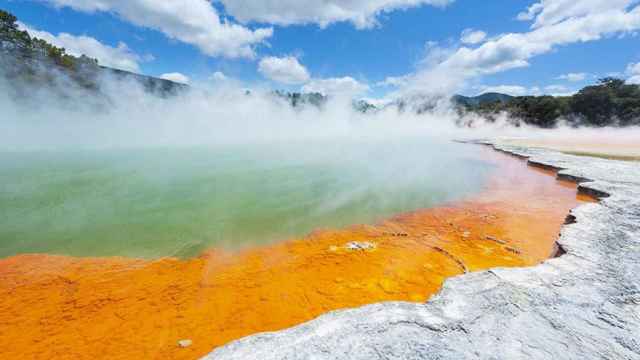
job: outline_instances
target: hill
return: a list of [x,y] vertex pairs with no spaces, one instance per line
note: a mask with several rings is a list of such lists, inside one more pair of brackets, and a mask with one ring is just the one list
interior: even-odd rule
[[166,80],[142,75],[99,65],[98,60],[85,56],[73,56],[66,53],[65,49],[50,44],[45,41],[31,36],[25,31],[20,30],[15,16],[0,9],[0,68],[2,75],[11,86],[15,96],[19,97],[32,87],[39,88],[50,88],[62,93],[69,87],[74,87],[91,91],[100,94],[101,80],[108,77],[119,80],[129,80],[139,82],[146,91],[161,96],[172,95],[189,87],[185,85]]
[[486,93],[473,97],[469,97],[461,95],[454,95],[452,98],[452,102],[457,105],[466,106],[477,106],[482,104],[499,102],[504,103],[508,102],[515,97],[509,95],[500,93],[490,92],[491,93]]
[[604,78],[599,80],[597,84],[585,87],[573,96],[564,97],[542,96],[523,96],[507,98],[498,98],[494,101],[477,102],[456,101],[456,105],[461,115],[468,113],[480,115],[490,120],[495,120],[499,114],[506,114],[513,120],[516,125],[524,124],[547,128],[553,128],[563,121],[572,126],[588,126],[592,127],[615,126],[635,126],[640,125],[640,86],[633,84],[627,84],[624,80],[615,78]]

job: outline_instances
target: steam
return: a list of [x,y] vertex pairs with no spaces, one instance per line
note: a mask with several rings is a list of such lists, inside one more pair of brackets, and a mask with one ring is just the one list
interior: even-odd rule
[[331,96],[326,104],[320,108],[314,106],[292,107],[283,99],[278,98],[266,89],[246,89],[233,82],[226,82],[204,89],[193,89],[165,98],[149,93],[134,79],[127,80],[104,75],[99,80],[99,91],[87,90],[79,87],[61,74],[54,79],[54,85],[49,87],[37,86],[24,88],[18,93],[5,77],[0,78],[0,105],[3,110],[0,116],[0,147],[6,150],[75,148],[114,148],[164,146],[199,146],[226,144],[240,144],[337,139],[388,139],[392,137],[436,137],[455,138],[465,134],[454,124],[457,116],[448,101],[442,101],[428,114],[417,115],[409,111],[400,114],[394,107],[372,114],[362,114],[353,109],[350,96],[342,95]]
[[[17,93],[14,85],[5,77],[0,77],[0,105],[3,110],[0,116],[0,150],[66,149],[70,148],[129,148],[171,146],[210,146],[215,145],[343,140],[347,141],[364,140],[389,141],[393,139],[416,138],[447,140],[472,138],[557,136],[566,138],[589,137],[591,132],[563,127],[549,131],[524,126],[514,127],[515,121],[503,113],[491,121],[474,114],[460,115],[453,107],[448,97],[418,98],[431,104],[428,111],[418,114],[411,110],[399,111],[397,106],[390,106],[376,112],[364,114],[353,109],[352,98],[347,94],[335,94],[320,108],[310,105],[294,108],[284,99],[277,97],[268,89],[247,89],[232,81],[219,82],[206,88],[192,88],[174,96],[164,97],[149,93],[137,80],[110,76],[107,72],[98,79],[99,91],[83,89],[62,74],[54,75],[51,86],[35,86],[23,88]],[[611,132],[611,138],[634,138],[638,129],[627,129],[623,132],[598,129],[597,136]]]
[[350,96],[334,96],[320,108],[311,105],[293,108],[287,101],[264,89],[247,90],[232,82],[205,89],[192,89],[168,98],[148,93],[137,81],[105,76],[99,80],[99,90],[84,90],[59,75],[51,86],[27,87],[16,92],[14,84],[3,81],[0,102],[4,110],[0,116],[0,167],[6,170],[0,199],[11,205],[3,208],[4,217],[0,218],[0,239],[12,239],[19,233],[23,241],[0,245],[0,257],[33,251],[92,256],[192,256],[211,246],[234,246],[275,241],[306,234],[315,229],[373,222],[403,212],[451,201],[473,192],[481,185],[488,166],[472,158],[474,149],[460,150],[457,145],[446,141],[462,134],[453,121],[455,112],[444,102],[430,114],[399,113],[394,107],[371,115],[355,112]]

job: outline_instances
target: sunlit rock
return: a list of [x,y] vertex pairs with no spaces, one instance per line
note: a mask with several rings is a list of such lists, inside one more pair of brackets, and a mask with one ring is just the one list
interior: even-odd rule
[[346,244],[345,248],[350,251],[370,251],[375,249],[376,248],[376,244],[369,242],[350,242]]
[[178,346],[182,348],[186,348],[191,346],[193,344],[192,340],[188,339],[186,339],[178,341]]

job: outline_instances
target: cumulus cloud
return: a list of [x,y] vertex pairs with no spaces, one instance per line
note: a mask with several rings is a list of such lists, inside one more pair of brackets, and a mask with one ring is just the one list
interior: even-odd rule
[[228,79],[226,75],[223,72],[217,71],[211,75],[211,79],[217,81],[225,81]]
[[[579,42],[595,41],[611,35],[632,32],[640,29],[640,6],[627,6],[633,3],[628,1],[584,1],[594,6],[586,13],[582,4],[579,8],[570,7],[567,11],[560,13],[558,5],[568,3],[563,0],[546,0],[538,3],[535,11],[531,11],[534,22],[545,26],[536,26],[529,32],[504,34],[488,41],[476,48],[462,47],[453,52],[443,60],[432,66],[427,66],[414,73],[403,92],[450,93],[460,88],[467,79],[496,73],[516,68],[528,66],[531,58],[547,53],[561,46]],[[546,19],[553,10],[555,20]]]
[[159,76],[162,79],[173,81],[178,83],[187,84],[190,82],[190,78],[183,74],[178,72],[174,72],[170,73],[166,73]]
[[400,9],[429,5],[443,7],[453,2],[455,0],[308,0],[304,1],[296,0],[221,0],[227,12],[244,23],[253,21],[281,25],[306,24],[313,23],[325,27],[332,23],[346,21],[352,22],[358,28],[368,28],[376,25],[378,15]]
[[18,23],[21,30],[27,31],[30,36],[41,39],[58,47],[64,48],[68,54],[75,56],[85,55],[98,60],[101,65],[134,72],[140,72],[140,68],[139,63],[145,59],[131,51],[125,43],[121,42],[115,47],[104,44],[92,37],[82,35],[77,36],[66,33],[61,33],[55,35],[48,32],[35,29],[22,23]]
[[274,81],[285,84],[299,84],[307,82],[310,78],[310,75],[307,69],[299,63],[298,59],[292,56],[279,58],[277,57],[265,57],[259,62],[258,71],[267,78]]
[[237,58],[242,57],[251,58],[255,56],[254,47],[273,35],[273,28],[260,28],[255,30],[221,19],[215,8],[206,0],[185,0],[179,1],[145,0],[46,0],[58,7],[69,7],[75,10],[85,12],[109,12],[117,14],[123,19],[135,25],[153,29],[160,31],[170,38],[197,46],[204,53],[211,56],[223,56],[231,58]]
[[625,9],[637,0],[541,0],[530,6],[526,11],[519,14],[517,19],[525,21],[535,20],[532,25],[533,28],[556,24],[572,17],[580,17],[600,12],[604,12],[613,9]]
[[579,42],[584,42],[602,39],[605,35],[621,31],[631,31],[640,27],[640,8],[636,8],[628,13],[622,9],[615,9],[582,17],[572,18],[556,24],[543,27],[527,33],[512,33],[503,35],[492,41],[488,42],[476,49],[462,48],[444,62],[448,65],[464,69],[468,72],[478,74],[488,74],[528,65],[528,60],[535,56],[550,52],[556,46]]
[[486,39],[487,35],[484,31],[469,29],[465,29],[462,33],[460,39],[460,41],[464,44],[471,44],[469,45],[477,44],[482,42]]
[[633,63],[628,65],[627,70],[627,74],[630,76],[627,80],[628,83],[640,85],[640,62],[636,63]]
[[355,96],[360,95],[369,91],[369,86],[361,83],[351,77],[343,77],[339,78],[315,79],[301,87],[303,92],[317,92],[326,95]]
[[555,85],[550,85],[545,87],[545,90],[548,92],[564,92],[568,91],[567,87],[566,87],[563,85],[553,84]]
[[584,80],[587,78],[588,74],[584,73],[569,73],[560,76],[556,79],[564,80],[572,82],[579,82]]

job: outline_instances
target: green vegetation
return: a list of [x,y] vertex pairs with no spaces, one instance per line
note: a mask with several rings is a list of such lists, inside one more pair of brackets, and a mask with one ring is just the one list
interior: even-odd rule
[[76,69],[83,65],[92,65],[97,67],[98,61],[86,56],[75,57],[66,53],[65,49],[54,46],[41,39],[33,38],[25,31],[21,31],[18,26],[16,17],[6,11],[0,10],[0,49],[3,53],[7,53],[11,52],[13,56],[19,56],[23,58],[45,58],[51,61],[57,65],[69,70]]
[[113,79],[120,80],[132,80],[141,84],[146,91],[163,97],[176,94],[180,91],[185,90],[188,86],[170,81],[137,74],[126,71],[100,66],[97,60],[84,55],[74,56],[67,54],[65,49],[54,46],[41,39],[32,37],[25,31],[20,30],[16,16],[0,9],[0,71],[11,85],[14,98],[23,100],[28,98],[34,87],[38,89],[47,88],[54,91],[50,93],[73,100],[76,96],[70,94],[69,90],[78,87],[85,90],[90,90],[90,94],[100,96],[100,78],[106,75]]
[[277,90],[273,93],[277,96],[285,100],[293,107],[297,107],[308,104],[318,107],[322,106],[327,102],[327,97],[319,93],[310,93],[288,92]]
[[640,124],[640,86],[636,85],[626,84],[624,80],[612,78],[606,78],[601,80],[599,85],[586,87],[570,99],[570,105],[572,110],[576,113],[584,117],[589,125],[602,126],[611,124],[611,119],[616,120],[619,125],[623,126]]
[[603,78],[595,85],[585,87],[576,94],[568,97],[538,96],[528,96],[501,98],[494,101],[464,101],[454,98],[461,112],[468,112],[480,114],[491,120],[501,113],[506,113],[518,122],[545,128],[556,127],[561,119],[573,126],[590,126],[594,127],[611,126],[625,126],[640,125],[640,85],[626,84],[624,80],[613,78]]
[[473,97],[468,97],[460,95],[455,95],[452,99],[455,103],[468,106],[475,106],[486,103],[493,102],[507,102],[514,98],[512,96],[500,93],[490,92],[486,93]]
[[371,113],[377,111],[378,109],[377,107],[371,104],[364,100],[353,101],[353,106],[355,110],[360,112],[363,113]]

